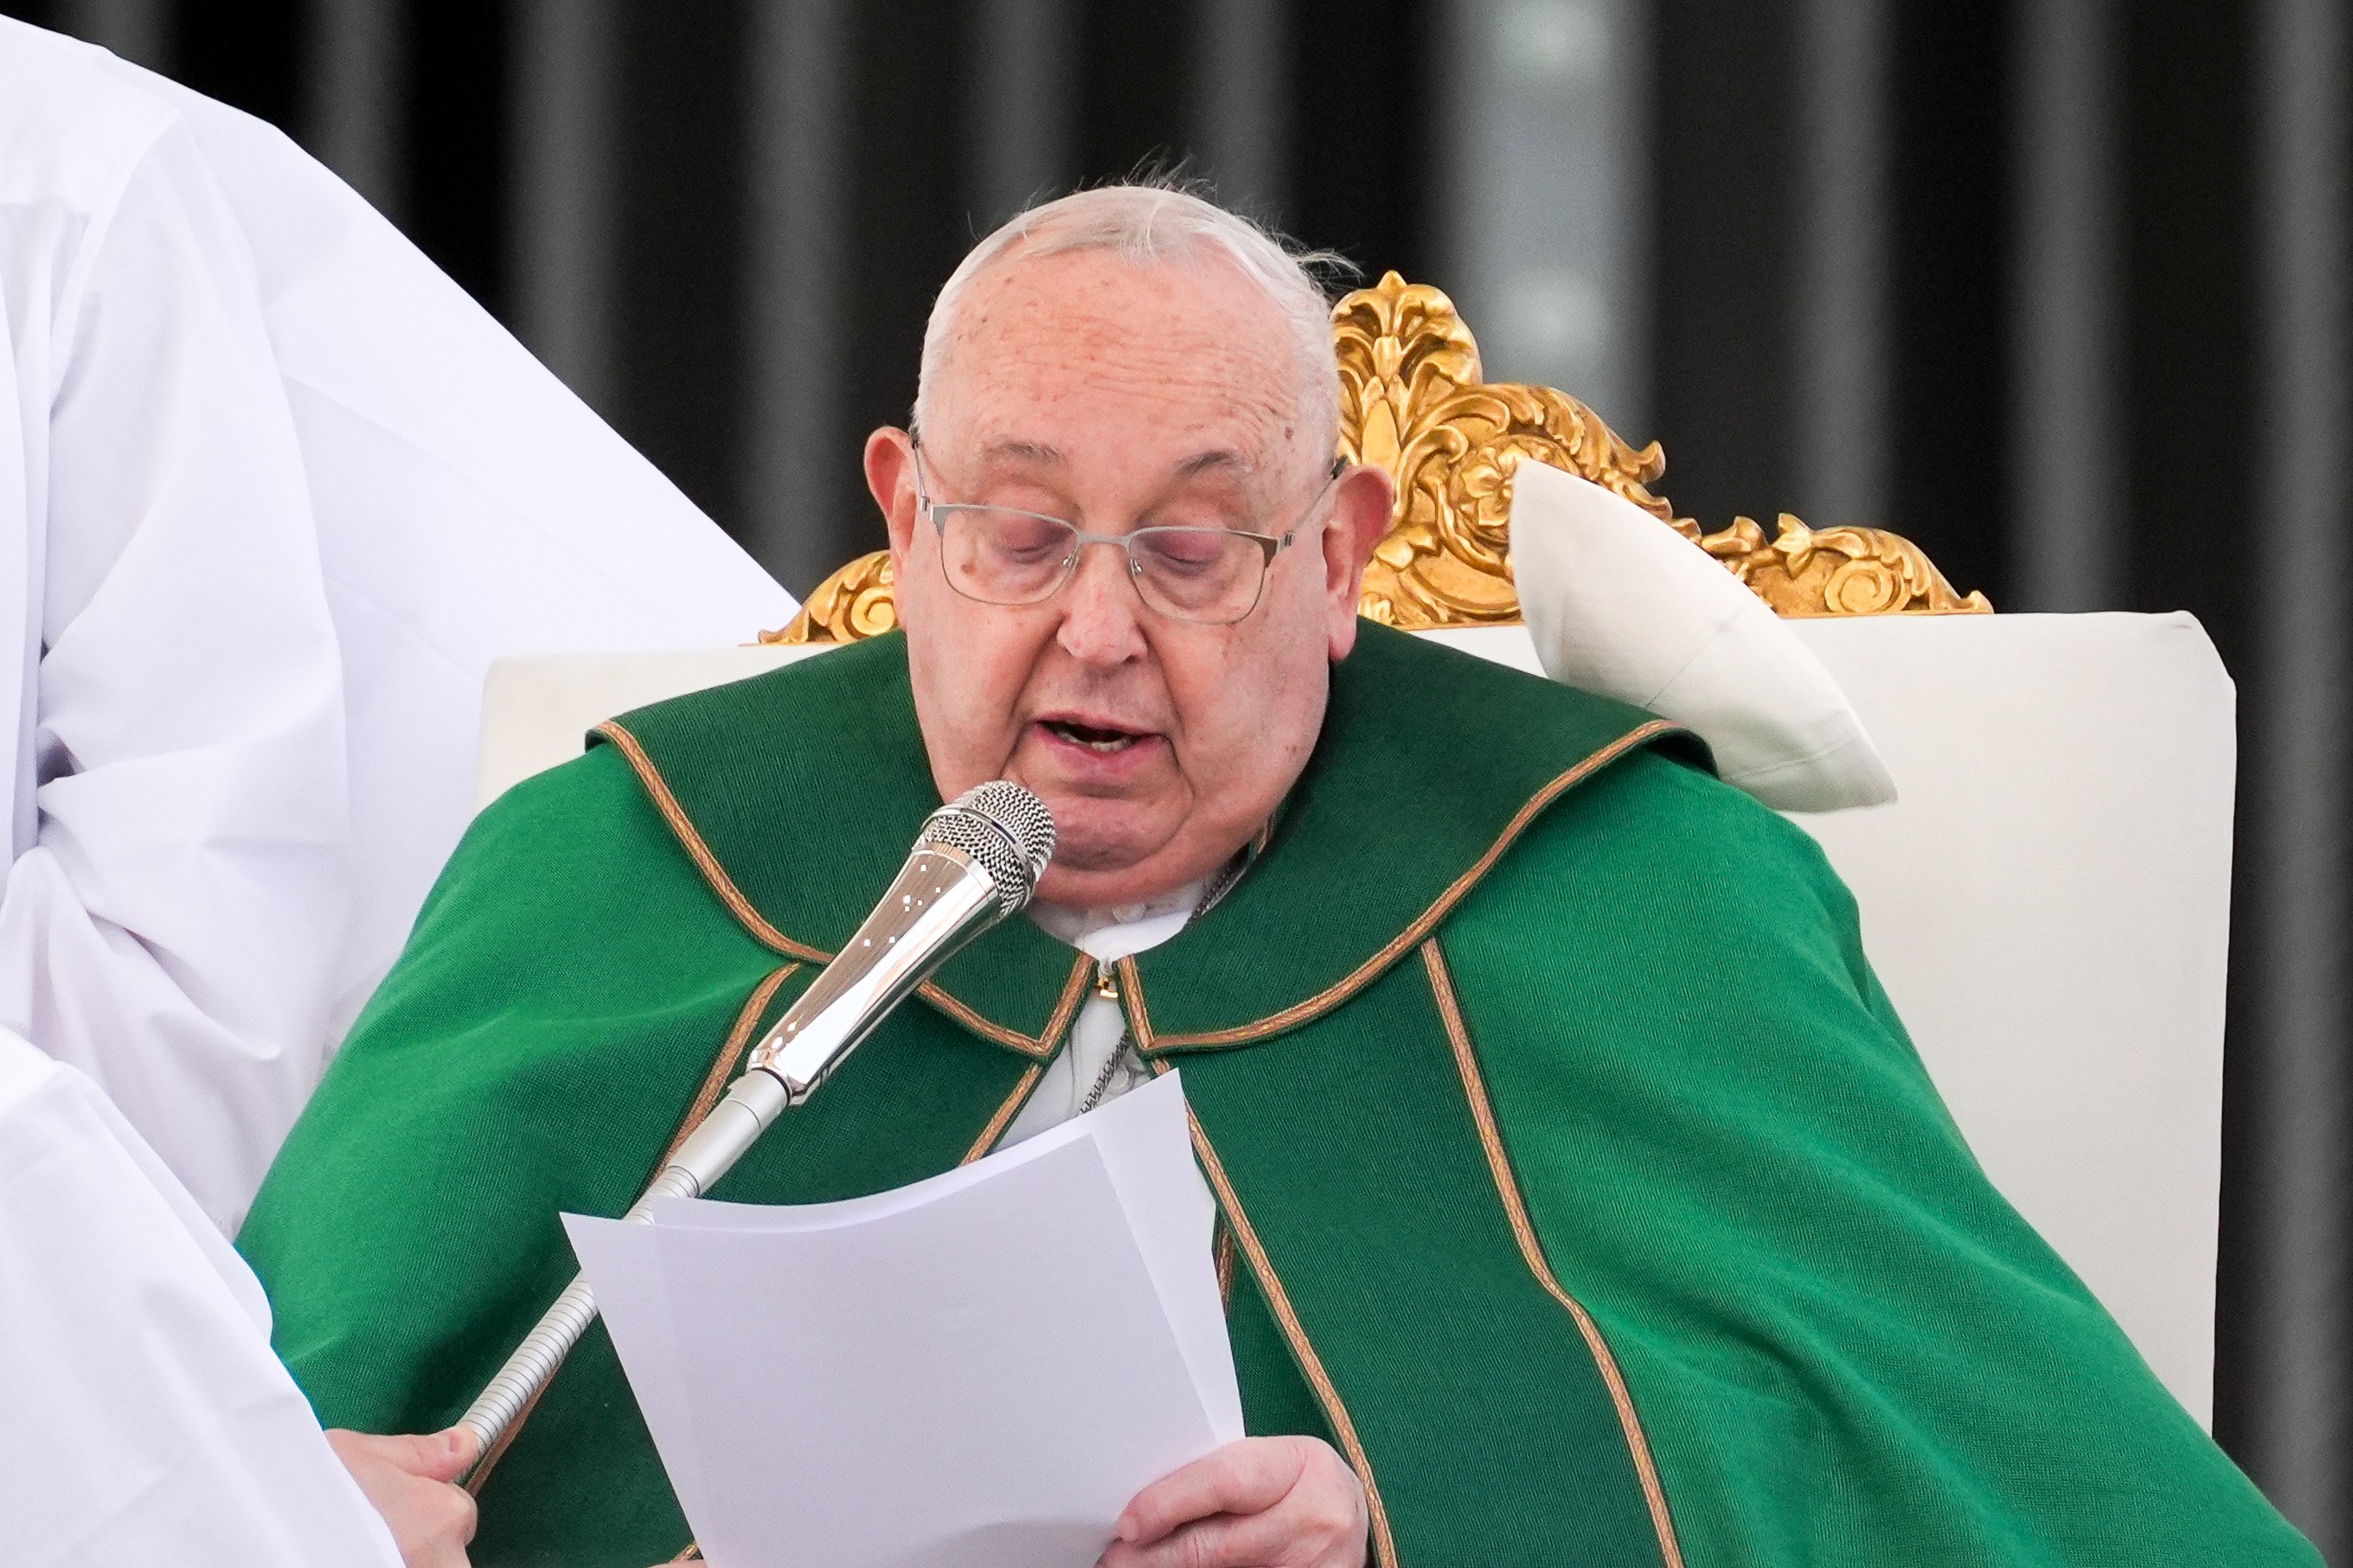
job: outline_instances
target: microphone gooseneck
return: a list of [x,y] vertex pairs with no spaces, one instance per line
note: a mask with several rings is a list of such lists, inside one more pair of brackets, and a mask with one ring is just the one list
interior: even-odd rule
[[[725,1173],[784,1110],[807,1100],[879,1024],[957,950],[1028,903],[1055,849],[1056,833],[1050,815],[1035,794],[1001,779],[971,789],[927,817],[907,860],[866,920],[807,990],[753,1048],[746,1069],[676,1150],[623,1219],[644,1224],[658,1197],[699,1197]],[[554,1374],[597,1313],[586,1277],[575,1278],[459,1421],[476,1435],[486,1460]]]

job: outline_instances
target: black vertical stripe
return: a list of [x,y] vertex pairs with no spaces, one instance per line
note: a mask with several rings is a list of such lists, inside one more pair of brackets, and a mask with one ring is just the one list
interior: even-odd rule
[[1122,177],[1146,166],[1174,167],[1191,153],[1186,109],[1198,30],[1189,0],[1157,0],[1151,4],[1103,3],[1080,4],[1080,144],[1082,166],[1090,184]]
[[[2194,609],[2242,684],[2242,737],[2267,700],[2263,670],[2254,664],[2246,556],[2254,504],[2253,351],[2251,10],[2249,0],[2153,0],[2126,10],[2129,291],[2126,322],[2129,510],[2135,543],[2127,588],[2135,609]],[[2266,780],[2247,779],[2240,791],[2231,994],[2224,1063],[2223,1215],[2217,1279],[2216,1437],[2261,1477],[2263,1453],[2271,1444],[2263,1380],[2266,1237],[2253,1225],[2263,1203],[2253,1185],[2269,1163],[2265,1127],[2255,1117],[2280,1049],[2256,986],[2262,950],[2269,942],[2256,854]]]
[[828,461],[839,483],[823,498],[813,498],[813,523],[838,542],[834,555],[843,561],[885,542],[880,517],[864,487],[859,454],[865,437],[875,426],[905,425],[912,413],[923,334],[934,297],[976,236],[965,195],[971,188],[962,95],[972,85],[963,66],[970,58],[968,8],[944,0],[869,0],[856,7],[854,100],[860,133],[854,137],[849,188],[851,230],[848,275],[861,284],[849,305],[844,358],[853,379],[842,389],[848,416],[839,426],[840,450]]
[[2004,66],[2005,22],[2003,0],[1955,0],[1947,5],[1895,6],[1895,81],[1893,171],[1894,321],[1891,527],[1919,543],[1961,590],[1982,589],[2000,606],[2010,587],[2006,548],[2008,390],[2006,306],[2010,116]]
[[307,8],[298,0],[182,0],[168,19],[169,56],[173,76],[189,86],[284,128],[295,125],[300,110],[300,56]]
[[404,102],[409,160],[400,211],[409,236],[493,313],[505,316],[508,296],[506,216],[509,211],[508,30],[512,24],[510,0],[409,0]]
[[745,374],[737,323],[745,256],[744,93],[738,73],[745,56],[744,13],[737,5],[623,5],[619,8],[619,217],[616,259],[619,311],[614,421],[627,437],[706,511],[726,525],[736,525]]
[[1668,456],[1663,490],[1681,512],[1718,529],[1741,513],[1770,521],[1794,491],[1796,425],[1788,405],[1797,382],[1794,338],[1797,225],[1796,16],[1789,0],[1660,0],[1655,12],[1651,108],[1654,284],[1653,427]]
[[2138,544],[2129,559],[2128,603],[2141,610],[2194,609],[2233,670],[2250,671],[2242,556],[2252,509],[2253,353],[2251,5],[2248,0],[2140,0],[2122,11],[2126,53],[2127,269],[2126,405],[2128,435],[2128,512]]
[[1435,281],[1430,182],[1434,178],[1436,22],[1418,8],[1397,3],[1360,5],[1345,0],[1293,0],[1285,29],[1292,94],[1285,193],[1278,217],[1303,243],[1345,254],[1372,282],[1386,269],[1397,269],[1412,280]]

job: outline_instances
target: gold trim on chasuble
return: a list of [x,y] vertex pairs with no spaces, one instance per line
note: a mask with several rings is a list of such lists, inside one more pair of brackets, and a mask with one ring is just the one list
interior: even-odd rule
[[1445,1027],[1497,1191],[1525,1262],[1539,1283],[1570,1315],[1595,1360],[1616,1411],[1654,1525],[1665,1568],[1684,1568],[1669,1506],[1638,1414],[1613,1354],[1594,1320],[1556,1279],[1535,1233],[1502,1140],[1478,1061],[1438,939],[1432,936],[1420,948],[1434,1000]]
[[498,1441],[479,1461],[462,1485],[470,1496],[479,1497],[503,1456],[511,1447],[535,1411],[536,1407],[554,1381],[553,1375],[543,1383],[518,1412]]
[[737,1021],[714,1057],[702,1086],[681,1119],[659,1160],[648,1173],[647,1181],[659,1174],[722,1096],[759,1021],[780,985],[804,964],[797,959],[776,969],[754,988],[740,1013]]
[[[661,816],[716,897],[755,940],[777,952],[814,963],[828,963],[834,955],[789,937],[766,920],[734,883],[702,836],[640,743],[617,719],[596,725],[595,731],[617,747]],[[1040,1036],[1033,1037],[991,1021],[928,979],[916,994],[948,1016],[987,1040],[1039,1060],[1048,1059],[1077,1012],[1092,963],[1080,953]]]
[[[755,987],[707,1073],[704,1082],[680,1123],[651,1174],[658,1174],[715,1104],[730,1080],[733,1068],[741,1058],[759,1021],[780,985],[803,965],[798,960],[779,967]],[[703,1562],[698,1542],[691,1541],[669,1563]]]
[[636,737],[615,719],[595,725],[593,732],[604,736],[621,752],[656,807],[714,894],[754,939],[772,949],[808,962],[827,963],[832,955],[790,938],[768,922],[736,886],[688,816],[659,770]]
[[[1188,1108],[1188,1122],[1198,1158],[1213,1190],[1227,1227],[1249,1262],[1267,1304],[1365,1491],[1373,1558],[1381,1568],[1397,1568],[1398,1559],[1388,1516],[1370,1462],[1345,1406],[1314,1348],[1205,1130]],[[1171,1069],[1166,1060],[1151,1063],[1156,1077]]]
[[1340,980],[1317,994],[1248,1025],[1187,1035],[1156,1036],[1152,1027],[1142,978],[1133,955],[1116,962],[1140,1053],[1220,1047],[1245,1044],[1310,1020],[1346,1001],[1423,939],[1483,877],[1541,812],[1585,778],[1631,751],[1681,727],[1664,720],[1651,720],[1603,746],[1546,784],[1508,820],[1492,845],[1400,932]]
[[959,1165],[968,1165],[987,1154],[1034,1090],[1045,1069],[1043,1063],[1030,1065],[960,1161]]
[[[656,808],[715,897],[756,942],[794,960],[769,973],[751,993],[655,1170],[661,1166],[723,1090],[731,1072],[779,986],[805,963],[827,963],[833,955],[786,935],[767,921],[729,876],[637,737],[617,721],[608,720],[594,729],[621,752]],[[1042,1076],[1043,1065],[1078,1010],[1092,965],[1079,953],[1040,1037],[1034,1038],[990,1021],[929,981],[917,993],[944,1014],[987,1039],[1034,1058],[1006,1102],[998,1108],[964,1163],[985,1154]],[[478,1496],[554,1380],[549,1379],[468,1479],[468,1491]],[[696,1543],[691,1542],[673,1562],[699,1561]]]

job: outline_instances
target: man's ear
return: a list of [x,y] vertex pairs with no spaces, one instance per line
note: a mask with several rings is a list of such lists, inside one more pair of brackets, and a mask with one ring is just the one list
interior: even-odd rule
[[916,518],[918,500],[913,438],[906,430],[885,426],[871,432],[864,447],[863,467],[868,487],[886,523],[891,552],[900,576],[904,578]]
[[1394,491],[1388,474],[1380,468],[1359,465],[1349,468],[1334,481],[1335,496],[1332,515],[1322,532],[1327,599],[1329,656],[1335,662],[1345,658],[1353,648],[1363,574],[1390,524]]

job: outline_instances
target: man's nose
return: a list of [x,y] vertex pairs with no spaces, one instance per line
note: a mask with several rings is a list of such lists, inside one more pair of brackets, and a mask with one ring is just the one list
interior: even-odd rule
[[1139,623],[1142,604],[1131,577],[1128,558],[1124,551],[1099,543],[1083,548],[1072,577],[1062,592],[1064,615],[1057,637],[1066,652],[1083,665],[1113,667],[1139,656],[1145,647]]

